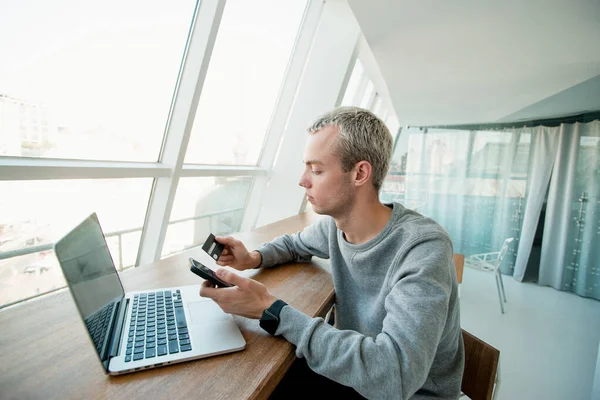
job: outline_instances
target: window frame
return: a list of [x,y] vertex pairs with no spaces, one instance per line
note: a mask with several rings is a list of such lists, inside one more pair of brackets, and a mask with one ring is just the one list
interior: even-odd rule
[[[291,111],[295,102],[306,64],[314,44],[314,38],[321,21],[325,3],[321,0],[308,0],[274,108],[257,166],[240,166],[185,164],[184,159],[198,103],[225,5],[227,0],[201,0],[196,4],[168,114],[158,160],[154,162],[147,162],[4,156],[0,156],[0,181],[26,181],[49,180],[152,178],[153,182],[135,263],[135,267],[157,261],[161,258],[167,229],[172,223],[181,221],[171,221],[170,216],[179,181],[183,177],[217,177],[221,176],[252,177],[253,181],[248,194],[241,229],[248,230],[255,227],[262,208],[265,190],[273,173]],[[53,243],[0,252],[0,260],[51,250]],[[109,237],[113,232],[106,232]]]
[[[205,76],[226,0],[202,0],[196,4],[169,112],[158,162],[140,162],[61,159],[30,157],[0,156],[0,181],[87,179],[154,178],[143,230],[138,255],[135,266],[159,260],[165,233],[170,222],[168,217],[180,177],[203,177],[236,176],[267,180],[273,161],[273,155],[265,157],[265,147],[273,153],[272,142],[281,138],[271,133],[262,149],[260,166],[226,166],[183,164],[186,148]],[[52,243],[0,253],[0,260],[52,249]],[[285,122],[286,107],[281,107],[281,94],[272,120]],[[288,101],[292,101],[296,86],[288,84],[291,97]],[[296,70],[303,59],[296,57]],[[309,0],[306,8],[319,2]],[[289,66],[282,87],[288,81]],[[159,229],[155,229],[156,222],[160,222]],[[296,44],[291,57],[295,57]]]

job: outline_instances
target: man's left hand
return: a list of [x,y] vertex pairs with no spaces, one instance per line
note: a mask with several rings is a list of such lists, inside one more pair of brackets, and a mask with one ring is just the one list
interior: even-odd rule
[[270,307],[278,298],[271,295],[263,284],[252,279],[241,276],[224,268],[218,268],[215,273],[220,279],[236,286],[225,288],[214,288],[209,281],[205,281],[202,285],[199,293],[201,297],[207,297],[213,299],[225,313],[243,316],[249,318],[256,319],[260,319],[264,310]]

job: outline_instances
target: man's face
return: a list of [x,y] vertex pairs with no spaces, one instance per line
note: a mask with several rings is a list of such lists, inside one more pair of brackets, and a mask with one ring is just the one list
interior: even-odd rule
[[317,213],[337,217],[345,215],[350,211],[354,203],[354,186],[352,180],[352,171],[343,172],[339,159],[334,152],[338,131],[336,127],[328,126],[309,136],[305,146],[304,157],[305,169],[298,184],[306,189],[307,200],[311,203],[313,210]]

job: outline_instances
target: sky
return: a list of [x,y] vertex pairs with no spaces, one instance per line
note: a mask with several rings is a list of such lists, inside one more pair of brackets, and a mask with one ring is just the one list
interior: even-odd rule
[[[139,161],[156,161],[163,135],[196,2],[192,0],[180,0],[171,2],[130,0],[124,1],[84,2],[69,0],[58,0],[53,2],[0,0],[0,93],[48,107],[51,124],[76,129],[94,128],[138,143],[141,150],[131,153],[129,159]],[[226,4],[194,125],[186,162],[233,163],[233,146],[246,146],[249,156],[248,164],[256,162],[294,43],[307,0],[282,2],[271,0],[252,1],[230,0]],[[219,145],[222,152],[205,152]]]
[[47,105],[52,122],[60,126],[77,127],[101,127],[118,135],[124,135],[135,140],[152,142],[154,153],[158,152],[162,135],[195,3],[189,0],[169,3],[169,10],[162,9],[166,3],[133,1],[81,2],[64,0],[51,2],[33,1],[2,1],[0,13],[0,48],[3,60],[0,64],[0,92],[22,100]]

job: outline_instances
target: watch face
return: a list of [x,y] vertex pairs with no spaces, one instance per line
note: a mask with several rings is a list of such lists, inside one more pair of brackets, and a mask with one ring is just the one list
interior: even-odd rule
[[277,329],[279,324],[279,320],[269,313],[266,309],[262,316],[260,322],[260,326],[269,333],[273,335]]
[[279,325],[279,316],[281,309],[288,304],[281,300],[276,300],[268,309],[264,310],[260,320],[259,325],[270,334],[274,335]]
[[262,328],[272,335],[274,335],[276,330],[277,330],[279,323],[279,321],[275,320],[261,320],[260,324]]

